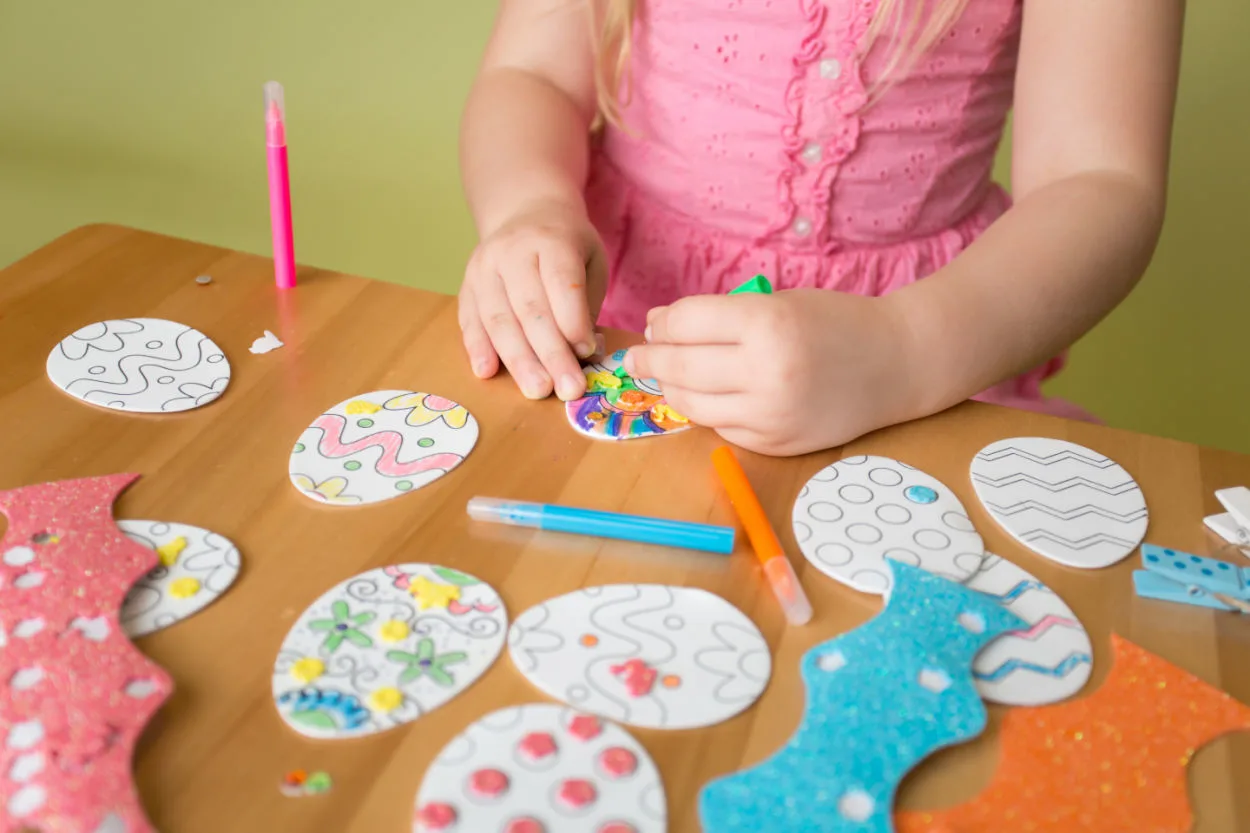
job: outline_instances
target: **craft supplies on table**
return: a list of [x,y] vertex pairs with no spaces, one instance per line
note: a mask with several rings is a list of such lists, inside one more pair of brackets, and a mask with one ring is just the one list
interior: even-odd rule
[[1135,571],[1133,576],[1136,592],[1141,597],[1223,610],[1250,613],[1250,568],[1237,567],[1227,562],[1198,556],[1172,549],[1147,544],[1142,546],[1142,560],[1143,570]]
[[296,286],[296,274],[293,245],[293,238],[285,115],[284,91],[282,85],[274,80],[264,85],[267,157],[275,281],[279,289],[288,289]]
[[728,446],[721,446],[712,453],[712,460],[716,471],[740,520],[767,579],[788,621],[794,625],[803,625],[811,620],[813,613],[810,603],[750,482],[736,457]]
[[329,774],[323,771],[318,771],[311,773],[301,769],[297,769],[285,774],[279,788],[283,795],[290,797],[301,797],[324,794],[329,792],[333,785],[333,779]]
[[734,549],[735,533],[732,528],[705,524],[591,510],[547,504],[475,496],[467,503],[467,512],[473,520],[621,540],[625,540],[729,555]]
[[1242,486],[1215,491],[1215,495],[1227,511],[1204,518],[1204,524],[1222,539],[1240,548],[1243,555],[1250,557],[1250,488]]

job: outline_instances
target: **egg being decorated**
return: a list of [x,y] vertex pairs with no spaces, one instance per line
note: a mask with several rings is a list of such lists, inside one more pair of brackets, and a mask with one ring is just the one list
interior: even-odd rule
[[632,377],[622,369],[626,351],[618,350],[601,361],[586,365],[583,369],[587,385],[587,393],[582,398],[566,403],[566,417],[577,432],[596,439],[609,440],[631,439],[681,432],[692,426],[689,420],[671,408],[655,380]]

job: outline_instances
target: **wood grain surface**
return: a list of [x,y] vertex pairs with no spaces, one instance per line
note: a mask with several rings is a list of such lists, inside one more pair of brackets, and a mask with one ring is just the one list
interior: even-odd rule
[[[176,691],[144,735],[136,759],[137,783],[155,827],[163,833],[407,833],[422,772],[444,744],[478,717],[501,706],[545,700],[516,672],[506,654],[467,692],[411,725],[363,740],[315,743],[285,728],[270,698],[270,675],[278,646],[297,615],[326,589],[364,569],[404,561],[436,562],[470,572],[499,589],[513,618],[533,604],[583,586],[634,580],[696,586],[722,595],[757,622],[775,652],[773,681],[756,707],[712,729],[670,732],[631,730],[655,758],[665,780],[672,832],[697,831],[696,792],[709,779],[763,759],[793,733],[804,705],[798,660],[808,648],[865,621],[880,609],[880,600],[843,587],[806,565],[795,545],[788,518],[799,488],[817,470],[843,456],[880,453],[917,466],[948,484],[961,498],[990,549],[1032,571],[1066,600],[1091,632],[1097,662],[1088,692],[1106,675],[1112,630],[1250,703],[1250,617],[1135,598],[1130,579],[1135,557],[1099,572],[1066,569],[1023,550],[992,521],[973,494],[967,470],[975,453],[988,442],[1019,435],[1051,436],[1082,443],[1119,461],[1142,485],[1151,513],[1148,541],[1205,555],[1219,549],[1200,521],[1218,509],[1214,489],[1250,483],[1250,458],[1170,440],[976,404],[872,435],[846,447],[790,460],[739,454],[810,595],[817,616],[806,628],[788,628],[741,537],[737,553],[724,557],[469,523],[464,504],[473,495],[511,497],[722,524],[735,523],[709,462],[718,439],[709,429],[613,445],[579,437],[568,427],[559,401],[526,402],[509,379],[475,380],[462,355],[453,298],[304,267],[297,291],[278,294],[267,259],[113,226],[77,229],[0,273],[0,488],[127,471],[143,474],[116,506],[116,517],[182,521],[224,534],[240,547],[245,563],[237,583],[207,611],[136,644],[176,680]],[[464,465],[429,487],[384,504],[356,508],[320,507],[296,492],[287,478],[287,456],[296,437],[327,406],[378,388],[430,391],[465,404],[481,423],[481,440]],[[191,325],[212,337],[232,361],[233,379],[223,398],[204,408],[177,415],[133,416],[85,405],[56,389],[44,374],[45,357],[60,339],[87,323],[118,317],[161,317]],[[1199,753],[1189,772],[1199,831],[1250,831],[1250,734],[1219,740]],[[991,726],[983,737],[930,759],[907,779],[900,800],[906,808],[946,807],[977,794],[995,768],[1001,707],[991,706]],[[292,800],[278,793],[281,775],[295,768],[327,770],[335,780],[330,795]],[[252,356],[246,348],[268,328],[287,344],[268,355]]]

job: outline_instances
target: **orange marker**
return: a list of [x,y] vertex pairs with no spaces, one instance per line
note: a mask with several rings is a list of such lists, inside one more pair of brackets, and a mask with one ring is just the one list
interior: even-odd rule
[[744,471],[730,448],[722,445],[712,453],[712,462],[748,537],[788,621],[794,625],[805,625],[812,617],[812,608]]

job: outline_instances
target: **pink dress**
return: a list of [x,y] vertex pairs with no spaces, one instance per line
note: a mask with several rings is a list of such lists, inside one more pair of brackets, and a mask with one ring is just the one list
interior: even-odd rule
[[[990,179],[993,162],[1011,102],[1021,23],[1021,0],[972,0],[954,28],[872,107],[863,107],[892,47],[882,43],[863,60],[859,53],[877,4],[872,0],[644,0],[631,59],[632,93],[624,109],[625,130],[608,128],[596,150],[587,195],[588,208],[609,252],[611,275],[600,325],[640,332],[648,310],[688,295],[726,292],[757,273],[766,274],[778,289],[815,287],[880,296],[943,268],[1008,208],[1011,199]],[[983,401],[1080,418],[1089,416],[1069,403],[1044,397],[1039,385],[1062,368],[1063,356],[977,396]]]

